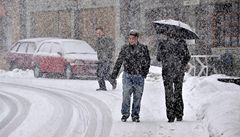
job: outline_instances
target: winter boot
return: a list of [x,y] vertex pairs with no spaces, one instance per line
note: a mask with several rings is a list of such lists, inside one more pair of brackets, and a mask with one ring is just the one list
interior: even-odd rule
[[178,117],[177,116],[177,121],[182,121],[182,116]]
[[168,121],[170,123],[174,122],[174,119],[176,118],[169,118]]
[[107,89],[103,88],[98,88],[100,89],[96,89],[96,91],[107,91]]
[[139,117],[132,117],[132,121],[134,122],[138,122],[136,123],[140,122]]
[[122,122],[126,122],[128,117],[124,115],[123,115],[121,119]]

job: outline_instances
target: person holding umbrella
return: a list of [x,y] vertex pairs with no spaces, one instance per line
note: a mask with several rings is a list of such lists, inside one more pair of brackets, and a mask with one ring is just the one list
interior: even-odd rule
[[156,26],[155,26],[157,30],[157,33],[167,35],[166,39],[161,40],[158,45],[157,56],[157,60],[161,62],[162,64],[162,74],[165,91],[166,110],[168,121],[169,122],[174,122],[174,121],[176,117],[177,121],[182,121],[184,113],[183,114],[184,106],[182,95],[183,80],[184,78],[185,69],[191,57],[188,49],[187,46],[185,39],[190,39],[196,36],[190,36],[190,32],[183,30],[186,28],[180,27],[179,23],[173,24],[176,23],[172,20],[169,20],[170,24],[167,24],[165,19],[164,21],[160,21],[154,22]]

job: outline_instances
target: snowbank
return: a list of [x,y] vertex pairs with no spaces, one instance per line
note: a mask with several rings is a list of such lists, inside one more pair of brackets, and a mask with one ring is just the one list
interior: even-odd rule
[[225,83],[217,81],[217,78],[222,78],[227,77],[222,75],[214,75],[209,77],[188,77],[188,80],[186,82],[186,87],[188,99],[191,100],[191,105],[196,111],[198,120],[203,120],[207,127],[209,132],[209,136],[214,137],[239,137],[240,135],[240,86],[230,83]]
[[[208,128],[209,136],[214,137],[240,137],[240,86],[231,83],[227,83],[221,82],[216,79],[221,78],[229,78],[229,76],[221,75],[214,75],[206,77],[194,77],[186,73],[185,78],[183,93],[184,101],[190,102],[189,106],[190,105],[196,114],[197,120],[202,120],[207,127]],[[163,70],[160,68],[151,66],[150,71],[146,80],[146,81],[155,83],[162,82],[161,71]]]
[[17,78],[34,78],[34,75],[32,70],[28,70],[24,71],[20,69],[13,69],[15,70],[11,71],[0,70],[0,77],[5,77],[8,78],[6,77]]

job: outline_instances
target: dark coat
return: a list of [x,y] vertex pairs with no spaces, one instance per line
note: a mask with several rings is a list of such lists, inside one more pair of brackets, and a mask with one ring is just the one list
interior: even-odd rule
[[185,68],[191,57],[186,44],[185,40],[181,39],[167,39],[159,42],[157,54],[157,60],[162,62],[163,75],[168,75],[173,76],[174,74],[178,75],[184,73]]
[[145,79],[149,71],[150,65],[150,58],[149,51],[146,45],[145,45],[138,43],[139,44],[134,46],[130,45],[125,45],[122,47],[117,60],[114,67],[112,75],[113,78],[117,78],[117,76],[121,67],[122,63],[123,65],[125,73],[126,71],[128,74],[135,75],[142,75]]
[[113,41],[110,37],[100,37],[102,38],[98,38],[96,42],[96,46],[98,61],[99,59],[97,70],[97,76],[100,77],[106,78],[110,76],[111,68],[113,60],[113,57],[115,49],[115,45]]
[[113,38],[107,37],[100,37],[102,38],[98,38],[96,42],[97,56],[99,61],[102,62],[112,62],[113,60],[113,56],[115,49],[115,45],[112,39]]

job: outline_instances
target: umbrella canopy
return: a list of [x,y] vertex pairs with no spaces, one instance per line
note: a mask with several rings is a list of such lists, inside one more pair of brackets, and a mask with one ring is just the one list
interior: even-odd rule
[[158,34],[162,34],[167,35],[171,34],[178,37],[182,37],[184,39],[199,39],[198,35],[193,31],[189,25],[180,21],[169,19],[167,20],[161,20],[155,21],[153,22],[156,30]]

